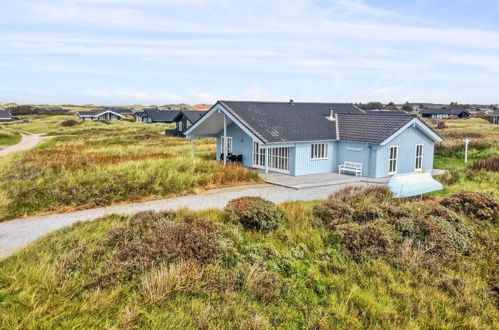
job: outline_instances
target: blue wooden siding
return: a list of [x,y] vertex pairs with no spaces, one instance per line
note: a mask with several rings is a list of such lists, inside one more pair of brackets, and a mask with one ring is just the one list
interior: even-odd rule
[[370,144],[362,142],[338,141],[338,151],[337,161],[334,172],[338,172],[338,165],[346,161],[361,163],[363,164],[362,172],[362,176],[374,177],[376,170],[376,151],[377,145]]
[[[227,127],[227,136],[232,137],[233,141],[233,154],[243,154],[243,165],[248,167],[252,167],[252,153],[253,143],[252,138],[248,135],[238,126],[234,122]],[[221,147],[221,138],[223,135],[223,130],[217,134],[217,150],[216,159],[220,161]]]
[[296,143],[291,161],[294,166],[293,170],[289,173],[292,175],[305,175],[321,173],[329,173],[335,171],[335,165],[337,161],[336,147],[337,141],[331,141],[329,142],[314,142],[317,143],[326,143],[328,146],[328,155],[327,159],[321,159],[313,160],[311,157],[311,147],[312,143]]
[[[364,164],[362,176],[379,178],[388,176],[389,148],[393,145],[398,145],[398,156],[397,173],[407,173],[414,172],[416,152],[416,144],[424,144],[423,170],[429,171],[433,168],[434,142],[417,128],[411,126],[390,142],[384,146],[362,142],[336,141],[328,141],[328,160],[311,160],[311,146],[312,142],[287,144],[282,146],[290,147],[290,175],[296,176],[323,173],[338,172],[338,165],[347,160]],[[233,154],[243,154],[243,165],[249,167],[253,166],[252,162],[253,142],[252,138],[233,122],[227,129],[227,135],[233,139]],[[216,159],[220,160],[221,147],[220,143],[223,130],[217,134],[217,150]]]
[[433,140],[426,135],[419,129],[412,126],[404,131],[387,144],[387,145],[379,147],[376,156],[377,162],[376,177],[384,177],[388,176],[389,158],[389,154],[390,146],[398,145],[397,170],[397,174],[415,172],[416,146],[418,144],[423,144],[423,171],[431,171],[433,168],[434,144]]

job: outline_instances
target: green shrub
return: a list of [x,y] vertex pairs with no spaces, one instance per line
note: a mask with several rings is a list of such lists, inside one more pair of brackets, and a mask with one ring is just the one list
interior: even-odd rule
[[442,200],[441,204],[445,206],[453,209],[458,212],[462,212],[472,218],[480,220],[487,220],[495,223],[499,221],[499,202],[492,194],[476,192],[462,192],[446,198]]
[[474,240],[475,236],[473,230],[463,220],[455,221],[450,221],[444,217],[430,215],[417,220],[416,225],[417,230],[416,235],[416,243],[425,244],[428,253],[451,257],[452,257],[458,254],[466,255],[470,254],[474,246]]
[[346,203],[341,200],[331,196],[320,204],[314,206],[313,211],[313,216],[317,219],[323,224],[328,226],[333,227],[340,224],[348,222],[350,218],[353,211],[351,207]]
[[375,257],[379,257],[388,255],[392,252],[393,246],[393,241],[388,226],[383,223],[379,222],[377,223],[369,223],[365,225],[361,225],[354,223],[350,223],[337,226],[336,234],[340,241],[352,255],[354,258],[359,259],[366,256]]
[[412,238],[416,235],[416,229],[413,218],[399,218],[394,221],[394,228],[397,232],[401,234],[403,238]]
[[69,119],[62,121],[61,124],[62,127],[72,127],[80,124],[80,122],[74,119]]
[[282,282],[277,275],[273,273],[266,270],[257,264],[254,264],[250,269],[246,277],[244,285],[248,290],[256,296],[259,301],[265,302],[269,302],[273,301],[279,297],[281,293],[282,287]]
[[176,214],[172,212],[142,212],[135,215],[127,224],[113,228],[105,239],[105,244],[113,250],[113,254],[108,258],[103,274],[97,278],[98,286],[106,286],[120,279],[132,279],[137,275],[155,266],[180,260],[191,260],[201,265],[213,263],[219,260],[222,254],[222,246],[217,226],[213,222],[205,220],[196,220],[189,217],[184,217],[183,222],[175,222]]
[[354,211],[352,213],[352,220],[358,223],[365,223],[376,220],[376,219],[380,219],[384,217],[384,211],[380,208],[366,196],[361,196],[363,197],[359,198],[354,207]]
[[245,229],[253,229],[264,232],[270,232],[276,230],[278,227],[284,214],[282,209],[269,201],[259,197],[241,197],[230,201],[225,209],[230,219],[240,222]]
[[499,155],[495,156],[489,158],[475,161],[470,167],[470,169],[475,170],[483,170],[488,171],[499,172]]

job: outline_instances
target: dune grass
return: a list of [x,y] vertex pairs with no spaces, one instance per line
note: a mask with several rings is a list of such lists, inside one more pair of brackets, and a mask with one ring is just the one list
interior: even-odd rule
[[[473,209],[460,209],[460,202],[469,195],[447,199],[426,199],[422,201],[395,201],[382,192],[371,189],[353,195],[349,191],[340,193],[326,202],[295,202],[282,204],[284,215],[277,229],[269,232],[246,229],[222,210],[195,212],[184,210],[173,213],[140,213],[134,216],[113,215],[93,222],[79,224],[56,232],[0,263],[0,328],[112,328],[255,329],[277,328],[284,329],[364,329],[497,328],[497,253],[499,204],[489,204],[488,215],[479,219],[472,217]],[[337,217],[331,215],[345,206],[350,210]],[[358,245],[353,239],[359,234],[365,244]],[[405,214],[405,222],[396,221],[401,214]]]
[[109,205],[122,202],[131,202],[189,193],[201,189],[242,184],[249,182],[260,182],[257,174],[243,167],[237,166],[226,166],[214,162],[215,144],[212,139],[196,140],[196,156],[192,159],[190,141],[186,139],[170,137],[162,134],[167,125],[138,123],[125,121],[107,122],[78,122],[73,126],[67,126],[67,115],[33,120],[28,124],[13,123],[12,127],[36,133],[44,132],[55,137],[44,142],[35,149],[7,157],[0,162],[0,219],[7,219],[44,212],[58,212]]
[[[499,196],[499,172],[493,167],[499,154],[499,126],[491,124],[483,119],[472,118],[470,119],[460,119],[444,120],[446,128],[440,129],[436,129],[440,135],[444,136],[445,141],[437,145],[435,151],[434,168],[445,169],[450,172],[439,179],[446,185],[444,191],[433,193],[439,195],[443,195],[464,190],[483,191],[491,191]],[[470,140],[468,155],[468,163],[464,163],[464,144],[463,140],[467,138]]]
[[19,133],[14,131],[5,129],[4,127],[0,126],[0,149],[4,148],[5,147],[19,143],[22,137]]

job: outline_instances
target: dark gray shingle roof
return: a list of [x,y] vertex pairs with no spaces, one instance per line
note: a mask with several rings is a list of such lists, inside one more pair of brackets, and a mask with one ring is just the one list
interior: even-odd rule
[[402,115],[384,114],[338,114],[339,136],[340,140],[341,140],[376,143],[380,143],[384,141],[413,119],[415,116],[406,114]]
[[326,119],[331,108],[337,113],[352,113],[363,114],[364,112],[352,104],[342,103],[322,103],[280,102],[259,102],[237,101],[219,101],[222,105],[244,124],[247,128],[266,143],[329,140],[336,139],[336,125],[334,121],[330,121]]
[[166,110],[148,109],[144,109],[144,113],[152,119],[153,121],[158,122],[173,122],[175,118],[179,113],[179,111]]
[[11,119],[11,115],[10,111],[2,109],[0,109],[0,119]]
[[193,124],[198,120],[206,113],[209,111],[204,111],[190,110],[186,111],[184,110],[180,112]]
[[456,109],[452,110],[446,109],[420,109],[420,113],[425,114],[441,114],[458,115],[462,113],[463,112],[468,112],[469,114],[468,110],[464,109]]
[[108,108],[105,110],[109,110],[122,115],[132,115],[134,113],[132,109],[124,108]]

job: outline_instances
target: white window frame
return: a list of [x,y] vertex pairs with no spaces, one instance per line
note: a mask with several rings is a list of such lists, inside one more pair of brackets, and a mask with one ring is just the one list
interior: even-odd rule
[[[393,145],[389,147],[389,158],[388,171],[388,175],[393,175],[397,173],[398,163],[398,145]],[[395,148],[395,156],[393,159],[392,156],[392,148]],[[392,161],[394,162],[395,166],[394,171],[391,171],[392,167]]]
[[[419,171],[418,172],[423,170],[424,151],[424,144],[416,144],[415,155],[415,171]],[[419,155],[418,152],[418,147],[422,147],[420,149],[421,153]],[[418,166],[419,164],[419,168]]]
[[256,168],[265,169],[265,161],[267,151],[268,153],[268,167],[270,171],[288,174],[290,173],[291,149],[290,147],[276,147],[264,148],[257,142],[253,140],[253,152],[252,150],[253,167]]
[[328,159],[328,144],[326,143],[314,143],[312,144],[311,145],[311,160],[323,160]]
[[[227,154],[231,154],[233,151],[233,138],[229,136],[227,136]],[[224,154],[224,136],[221,136],[220,143],[221,141],[221,154]]]

